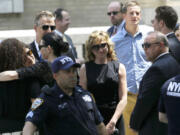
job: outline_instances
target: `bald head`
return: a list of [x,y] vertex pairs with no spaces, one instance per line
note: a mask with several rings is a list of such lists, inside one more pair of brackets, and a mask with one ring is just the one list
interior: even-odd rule
[[117,1],[112,1],[108,6],[107,11],[108,9],[108,13],[107,13],[110,18],[110,20],[112,24],[117,26],[120,25],[123,19],[123,16],[121,11],[122,11],[121,7],[122,9],[122,3],[121,3]]
[[143,46],[146,56],[147,60],[153,62],[155,61],[158,56],[164,53],[167,53],[169,51],[168,46],[168,42],[167,37],[163,34],[159,32],[155,31],[156,32],[150,32],[146,38],[145,39]]
[[112,1],[108,6],[108,8],[113,8],[111,7],[116,8],[118,9],[116,10],[120,10],[121,7],[120,2],[116,1]]

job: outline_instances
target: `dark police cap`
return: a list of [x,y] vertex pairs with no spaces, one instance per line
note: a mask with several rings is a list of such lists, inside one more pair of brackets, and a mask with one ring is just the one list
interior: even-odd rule
[[61,56],[57,58],[53,61],[53,62],[51,66],[52,68],[52,72],[55,73],[56,73],[60,70],[65,70],[70,68],[71,67],[78,67],[82,66],[78,63],[75,63],[70,57],[66,56]]

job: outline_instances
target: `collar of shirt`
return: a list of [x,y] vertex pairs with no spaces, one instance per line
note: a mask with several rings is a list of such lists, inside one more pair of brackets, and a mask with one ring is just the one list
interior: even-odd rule
[[118,27],[117,25],[117,32],[121,30],[123,29],[121,28],[123,28],[125,24],[125,20],[124,19]]
[[[66,97],[70,97],[72,96],[68,96],[57,84],[56,82],[55,85],[53,87],[55,94],[52,95],[57,95],[60,99]],[[82,91],[79,87],[75,87],[73,90],[73,94],[71,95],[79,94],[77,93],[82,93]]]
[[[125,28],[125,23],[122,28],[122,36],[124,37],[128,35],[133,36],[127,32]],[[132,37],[135,37],[139,35],[142,35],[142,31],[143,32],[139,27],[137,33]]]
[[63,37],[63,34],[59,31],[57,29],[53,31],[55,32],[55,33],[62,37]]
[[169,54],[169,52],[164,52],[166,53],[163,53],[156,57],[155,61],[160,58],[160,57],[166,55],[164,54]]
[[166,38],[167,37],[175,32],[170,32],[166,34]]
[[40,58],[41,54],[41,53],[39,49],[39,44],[35,41],[37,40],[34,41],[36,49]]
[[[115,34],[115,35],[111,37],[111,40],[116,44],[117,41],[118,43],[119,39],[122,39],[126,37],[124,36],[130,35],[132,37],[130,34],[129,35],[125,28],[125,24],[126,24],[124,20],[118,28],[117,34]],[[149,32],[154,31],[153,28],[153,27],[146,25],[139,25],[139,29],[137,33],[136,33],[134,37],[141,35],[143,39],[146,37]]]
[[[122,30],[123,27],[125,23],[125,21],[123,20],[120,25],[116,26],[117,25],[113,25],[113,31],[116,27],[117,28],[117,32],[115,33],[117,33]],[[113,34],[113,36],[114,36],[114,35]]]
[[144,51],[142,47],[142,43],[144,42],[144,39],[150,31],[152,31],[149,26],[144,25],[140,25],[139,28],[138,32],[133,36],[128,33],[125,28],[125,24],[122,28],[122,30],[120,31],[113,37],[111,39],[115,44],[115,50],[118,60],[125,65],[127,73],[127,77],[128,91],[130,91],[137,94],[139,86],[139,82],[141,81],[142,77],[151,64],[151,63],[146,61],[146,59]]

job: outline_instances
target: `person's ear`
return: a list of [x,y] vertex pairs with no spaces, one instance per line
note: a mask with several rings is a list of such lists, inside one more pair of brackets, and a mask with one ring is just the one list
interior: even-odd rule
[[56,81],[57,75],[56,73],[53,73],[53,77]]
[[164,27],[165,24],[163,20],[160,20],[159,23],[159,25],[161,28]]
[[160,41],[162,42],[159,43],[161,48],[164,48],[165,45],[164,42]]
[[124,19],[125,13],[121,13],[122,15],[123,21]]
[[52,47],[51,47],[49,44],[47,48],[49,52],[53,51]]
[[57,19],[53,20],[55,21],[55,25],[57,26],[57,23],[58,25],[61,20]]
[[123,19],[126,19],[126,14],[128,13],[123,13]]
[[36,33],[37,31],[37,27],[39,26],[35,25],[33,26],[35,27],[33,27],[35,31]]
[[58,20],[57,19],[54,20],[55,24],[55,26],[58,22]]

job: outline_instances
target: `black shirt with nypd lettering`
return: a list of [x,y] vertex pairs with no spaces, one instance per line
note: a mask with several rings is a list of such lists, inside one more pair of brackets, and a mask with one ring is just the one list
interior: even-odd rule
[[56,84],[51,88],[50,88],[41,94],[35,101],[26,117],[26,121],[30,121],[31,122],[38,127],[40,127],[43,123],[45,126],[44,130],[46,135],[95,135],[99,134],[97,132],[96,125],[97,125],[104,121],[98,110],[93,100],[88,91],[84,90],[80,87],[75,87],[72,96],[70,96],[66,95]]
[[172,78],[165,83],[162,88],[160,100],[159,105],[159,112],[165,113],[167,114],[168,122],[168,135],[180,135],[180,75],[177,76]]

